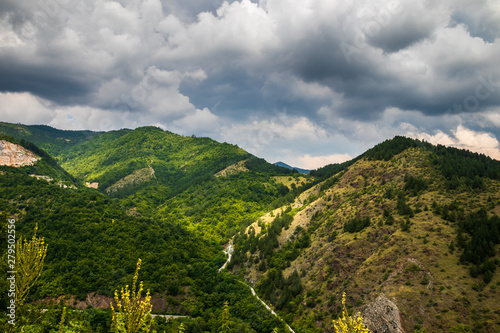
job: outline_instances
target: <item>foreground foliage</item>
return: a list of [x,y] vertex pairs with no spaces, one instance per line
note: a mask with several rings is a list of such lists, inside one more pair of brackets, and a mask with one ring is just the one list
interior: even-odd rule
[[370,333],[370,330],[367,329],[363,323],[363,319],[359,313],[357,316],[349,316],[345,303],[346,295],[344,291],[342,298],[342,316],[336,320],[334,320],[334,326],[337,333]]
[[34,234],[31,240],[28,241],[21,236],[16,243],[16,262],[15,266],[16,270],[16,295],[15,299],[18,307],[22,307],[27,296],[30,290],[35,284],[42,272],[47,251],[48,245],[44,243],[44,238],[40,238],[36,236],[38,226],[35,226]]
[[113,315],[112,319],[113,325],[112,327],[114,331],[119,332],[131,333],[144,332],[149,332],[151,327],[152,321],[151,313],[152,307],[151,302],[151,298],[149,290],[147,292],[144,300],[141,300],[141,297],[143,289],[143,281],[140,282],[138,291],[136,287],[139,272],[141,265],[141,259],[138,259],[137,266],[133,279],[132,288],[130,291],[128,285],[121,289],[121,295],[119,297],[117,290],[114,297],[118,311],[116,313],[112,302],[110,305]]

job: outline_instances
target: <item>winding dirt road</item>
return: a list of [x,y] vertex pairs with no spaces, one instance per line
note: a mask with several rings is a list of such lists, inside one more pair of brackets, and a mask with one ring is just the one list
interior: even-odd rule
[[[269,312],[277,318],[284,323],[290,332],[295,333],[291,327],[278,316],[274,310],[261,299],[260,298],[252,287],[244,282],[240,281],[238,281],[248,287],[251,291],[253,296],[257,298],[264,306]],[[233,251],[233,247],[230,243],[227,248],[224,251],[225,254],[228,255],[228,258],[224,264],[219,268],[219,272],[226,268],[227,264],[230,262],[232,255]]]

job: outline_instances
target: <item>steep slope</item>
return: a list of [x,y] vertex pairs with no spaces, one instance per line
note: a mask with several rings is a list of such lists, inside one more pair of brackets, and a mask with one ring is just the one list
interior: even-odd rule
[[19,140],[6,135],[0,134],[0,170],[8,170],[15,173],[29,175],[38,179],[43,179],[56,182],[61,186],[76,186],[74,178],[58,165],[58,163],[49,154],[32,143],[22,139]]
[[167,200],[164,204],[160,206],[156,215],[160,219],[182,224],[187,228],[201,234],[206,238],[225,243],[237,232],[245,228],[256,218],[272,207],[279,205],[282,198],[288,194],[293,194],[288,187],[279,181],[279,177],[273,177],[273,173],[264,173],[252,171],[252,165],[247,170],[236,174],[231,174],[224,176],[214,177],[206,181],[195,184],[176,196]]
[[[361,311],[370,327],[377,332],[397,332],[424,329],[430,332],[463,329],[479,332],[497,332],[500,328],[500,308],[498,304],[500,223],[500,163],[481,155],[400,137],[384,142],[351,161],[314,170],[310,175],[297,174],[265,162],[232,145],[219,143],[207,138],[184,137],[152,127],[86,135],[30,126],[2,124],[15,132],[26,132],[57,153],[57,159],[80,180],[99,183],[98,191],[81,187],[44,151],[27,141],[4,136],[0,138],[9,142],[8,152],[9,164],[17,153],[32,160],[20,167],[0,166],[0,212],[19,221],[19,235],[29,236],[38,221],[40,233],[51,245],[47,266],[35,298],[72,293],[82,300],[94,292],[109,296],[113,290],[129,281],[138,255],[145,261],[143,270],[146,286],[155,293],[159,311],[187,313],[199,318],[219,316],[224,300],[232,299],[241,326],[268,333],[277,325],[252,299],[248,290],[233,277],[216,273],[224,260],[220,246],[232,238],[236,249],[228,268],[253,284],[262,298],[271,303],[297,332],[332,332],[331,322],[340,314],[341,295],[346,290],[350,311]],[[203,324],[218,330],[218,321]],[[53,138],[54,133],[66,139]]]
[[226,242],[240,227],[245,220],[263,212],[274,201],[288,192],[287,188],[274,180],[273,176],[291,174],[290,170],[274,166],[249,154],[236,146],[225,143],[219,143],[208,138],[185,137],[153,127],[145,127],[132,130],[121,130],[126,133],[109,132],[76,146],[62,156],[64,167],[72,173],[90,182],[98,183],[100,191],[112,197],[120,198],[122,206],[131,214],[139,216],[147,216],[182,225],[216,242]]
[[497,288],[500,283],[499,263],[500,221],[500,163],[480,155],[402,138],[380,144],[343,168],[331,166],[344,171],[330,177],[324,176],[325,181],[310,189],[303,199],[274,212],[275,219],[263,218],[233,239],[236,249],[229,267],[257,285],[257,289],[264,298],[271,301],[296,331],[319,332],[332,331],[332,320],[340,315],[341,294],[347,291],[349,308],[363,313],[370,328],[379,332],[407,332],[422,328],[430,331],[449,331],[462,325],[476,332],[495,332],[499,330],[500,311]]
[[34,164],[39,158],[35,154],[21,146],[6,140],[0,140],[0,165],[5,166],[19,167],[24,166],[29,166]]
[[[272,204],[291,192],[277,177],[288,175],[292,175],[294,171],[275,166],[244,151],[236,146],[225,143],[219,143],[208,138],[185,137],[154,127],[144,127],[133,130],[126,129],[95,134],[84,140],[83,135],[79,135],[80,141],[68,147],[63,147],[56,153],[63,167],[81,181],[109,196],[120,200],[120,205],[131,215],[155,218],[184,226],[212,240],[224,243],[247,222],[267,210]],[[37,132],[47,146],[55,140],[49,135],[43,136]],[[34,128],[20,125],[11,125],[7,128],[13,128],[34,131]],[[60,135],[69,135],[64,131],[46,131]]]

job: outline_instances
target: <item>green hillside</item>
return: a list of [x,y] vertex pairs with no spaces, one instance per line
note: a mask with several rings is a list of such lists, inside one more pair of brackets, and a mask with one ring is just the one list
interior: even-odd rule
[[[128,214],[117,200],[97,191],[83,187],[62,187],[57,183],[37,180],[22,170],[29,167],[2,167],[0,174],[0,215],[3,221],[1,239],[5,239],[7,218],[16,220],[16,237],[30,238],[36,225],[38,229],[37,235],[44,238],[48,248],[45,267],[39,282],[31,292],[29,301],[44,300],[38,307],[47,308],[46,301],[59,299],[66,300],[67,305],[83,308],[85,312],[71,312],[71,322],[86,332],[107,330],[111,317],[111,312],[97,309],[85,309],[91,306],[89,299],[98,299],[101,305],[108,305],[115,291],[130,283],[138,257],[143,261],[141,275],[145,288],[150,290],[154,300],[154,312],[161,314],[170,313],[188,316],[186,327],[215,330],[221,325],[221,315],[224,304],[227,300],[233,308],[230,324],[243,332],[270,332],[281,325],[252,296],[249,290],[230,275],[217,272],[225,259],[220,245],[205,239],[175,223]],[[52,331],[58,327],[62,308],[51,308],[42,322],[27,313],[19,313],[22,317],[16,322],[26,330],[36,332]],[[1,268],[7,272],[7,248],[1,247]],[[159,318],[153,326],[158,330],[172,328],[172,324],[167,324]],[[0,287],[2,294],[7,295],[8,281],[3,278]],[[32,144],[24,142],[25,146],[43,156],[44,152]],[[0,328],[7,329],[6,319],[3,315],[0,321]],[[8,299],[2,296],[1,309],[5,311]],[[34,314],[36,307],[33,303],[29,308]]]
[[[419,329],[435,332],[464,328],[476,332],[497,332],[500,328],[500,309],[498,291],[500,284],[499,258],[500,228],[500,163],[482,155],[428,144],[404,138],[397,138],[383,143],[347,165],[323,168],[342,170],[311,189],[304,200],[282,208],[274,219],[263,217],[233,239],[237,248],[230,266],[235,273],[243,274],[246,279],[255,283],[260,294],[275,306],[297,332],[323,332],[332,330],[332,320],[340,315],[340,301],[343,292],[347,292],[349,309],[360,311],[371,329],[384,331],[384,325],[399,327],[407,332]],[[386,316],[380,316],[379,309],[387,306],[397,309]]]
[[[251,155],[236,146],[225,143],[220,143],[208,138],[185,137],[154,127],[144,127],[133,130],[125,130],[109,132],[89,140],[74,147],[60,156],[64,168],[77,177],[90,182],[98,182],[101,191],[115,197],[123,198],[139,192],[148,194],[140,200],[147,200],[149,205],[160,205],[165,199],[175,196],[192,185],[206,181],[220,171],[233,164],[252,157]],[[149,171],[141,174],[141,170]]]
[[[192,186],[178,195],[168,200],[159,207],[156,216],[163,220],[181,223],[189,229],[201,234],[206,238],[225,243],[237,232],[245,228],[259,216],[280,203],[286,195],[293,195],[293,192],[271,173],[254,172],[249,169],[232,175],[216,177]],[[294,178],[298,175],[289,175],[281,177]]]
[[[268,209],[272,204],[290,190],[273,177],[294,174],[291,170],[273,165],[248,153],[237,146],[218,142],[208,138],[185,137],[154,127],[143,127],[135,130],[122,130],[96,134],[83,139],[87,133],[61,131],[53,130],[54,134],[79,137],[71,140],[78,142],[67,147],[63,147],[55,153],[62,166],[78,180],[98,184],[99,191],[119,201],[125,211],[132,215],[161,219],[175,224],[179,223],[209,239],[224,243],[245,224],[248,219],[253,219]],[[54,140],[51,136],[40,135],[38,127],[10,125],[37,133],[42,145],[50,146]]]

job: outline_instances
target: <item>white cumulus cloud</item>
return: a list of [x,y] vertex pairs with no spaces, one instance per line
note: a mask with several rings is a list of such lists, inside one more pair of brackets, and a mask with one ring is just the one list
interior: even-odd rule
[[408,135],[418,138],[418,139],[427,141],[433,144],[440,144],[457,148],[470,150],[470,151],[484,154],[500,161],[500,143],[497,138],[488,133],[475,131],[467,128],[460,124],[456,129],[452,131],[452,135],[446,134],[439,130],[435,134],[421,133],[408,133]]

